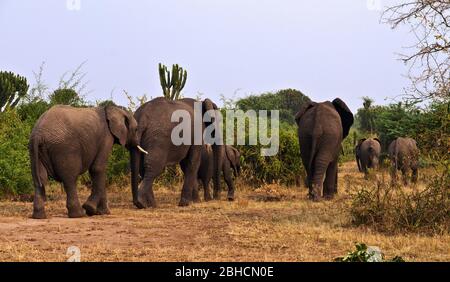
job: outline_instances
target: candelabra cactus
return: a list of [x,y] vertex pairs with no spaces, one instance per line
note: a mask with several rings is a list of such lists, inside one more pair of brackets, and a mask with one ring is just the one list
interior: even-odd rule
[[166,66],[159,63],[159,71],[161,86],[163,90],[164,97],[165,97],[171,100],[175,100],[179,98],[181,91],[184,87],[187,79],[187,71],[180,67],[176,64],[172,66],[172,72],[169,71]]
[[11,72],[0,72],[0,111],[3,111],[8,108],[13,108],[17,105],[21,98],[23,98],[27,93],[29,86],[25,77],[20,76],[15,74]]

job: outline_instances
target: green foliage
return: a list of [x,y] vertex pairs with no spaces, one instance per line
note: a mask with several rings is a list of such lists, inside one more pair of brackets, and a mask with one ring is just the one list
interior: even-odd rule
[[304,169],[301,161],[296,126],[281,123],[279,135],[279,142],[280,142],[278,155],[272,156],[261,156],[261,149],[264,147],[259,144],[255,146],[236,146],[241,153],[243,163],[242,167],[245,180],[252,184],[273,183],[279,183],[289,185],[297,184],[299,176],[304,174]]
[[286,122],[290,124],[295,124],[294,118],[303,103],[310,101],[309,97],[305,95],[301,92],[297,90],[293,89],[285,89],[279,91],[275,93],[268,92],[261,95],[252,95],[248,97],[241,99],[236,102],[236,107],[244,111],[251,110],[259,111],[257,110],[280,110],[280,122]]
[[[349,210],[352,219],[352,223],[356,225],[366,225],[374,227],[378,231],[393,233],[404,232],[441,233],[450,231],[450,176],[448,168],[439,176],[432,177],[425,189],[415,189],[411,192],[400,189],[393,185],[380,181],[376,183],[368,183],[355,192],[351,194],[352,201]],[[347,183],[348,188],[351,183]]]
[[29,86],[25,77],[20,76],[15,74],[11,72],[5,72],[1,71],[0,74],[0,111],[4,111],[10,108],[14,108],[19,102],[27,93]]
[[78,95],[76,91],[72,89],[62,88],[64,89],[58,89],[53,92],[49,97],[51,106],[52,105],[69,105],[75,107],[79,107],[84,105],[85,103],[82,98]]
[[[355,251],[350,251],[346,256],[342,257],[335,258],[334,261],[339,262],[375,262],[384,261],[384,255],[381,254],[381,260],[375,256],[379,255],[378,254],[372,250],[366,244],[362,243],[359,243],[355,244]],[[405,262],[403,258],[399,256],[396,256],[392,259],[387,261],[394,262]]]
[[109,155],[107,170],[107,180],[108,184],[116,184],[120,186],[124,186],[124,185],[128,184],[129,172],[130,172],[129,165],[129,153],[127,149],[119,145],[115,145],[110,156]]
[[0,159],[0,196],[28,194],[32,193],[33,189],[29,157],[28,148],[28,138],[31,131],[31,126],[21,120],[19,114],[14,110],[8,110],[5,112],[0,114],[0,156],[2,156]]
[[163,90],[164,97],[171,100],[176,100],[180,98],[180,94],[185,85],[187,78],[187,71],[175,64],[172,67],[172,72],[169,71],[166,66],[160,63],[159,66],[160,83]]

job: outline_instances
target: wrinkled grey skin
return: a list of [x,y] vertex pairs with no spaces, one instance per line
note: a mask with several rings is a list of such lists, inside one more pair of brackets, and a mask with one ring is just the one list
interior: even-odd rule
[[[188,98],[172,101],[162,97],[158,97],[144,104],[138,108],[134,115],[138,123],[138,135],[141,147],[149,153],[146,156],[135,149],[131,150],[131,156],[130,160],[133,202],[137,208],[157,207],[152,187],[154,179],[161,174],[164,168],[169,165],[180,164],[182,170],[184,174],[184,181],[179,206],[188,206],[192,201],[192,197],[193,189],[197,189],[197,174],[200,164],[202,145],[174,145],[171,139],[171,135],[173,128],[179,124],[179,122],[171,122],[172,113],[177,110],[185,110],[191,115],[191,144],[194,144],[194,103],[196,100]],[[219,177],[222,158],[224,151],[223,145],[213,145],[214,159],[213,163],[214,165],[213,173],[214,181],[214,199],[220,199],[220,181]],[[211,110],[216,110],[217,106],[210,99],[205,99],[202,103],[202,113]],[[204,123],[202,129],[210,125],[212,123]],[[139,176],[140,176],[143,182],[139,185]]]
[[105,188],[107,160],[112,150],[113,144],[117,143],[130,148],[138,145],[137,130],[137,124],[131,113],[114,106],[110,106],[98,108],[77,108],[59,105],[51,108],[40,117],[33,129],[30,137],[29,148],[35,192],[32,217],[38,219],[46,218],[44,203],[46,198],[45,187],[49,176],[62,183],[67,195],[67,200],[66,204],[69,218],[75,218],[84,216],[84,212],[80,205],[76,188],[77,177],[85,172],[89,171],[93,185],[91,194],[83,207],[88,215],[110,214],[108,206]]
[[378,138],[364,138],[359,140],[357,145],[355,148],[356,161],[358,166],[359,171],[365,173],[366,179],[368,175],[368,168],[374,169],[378,169],[379,164],[379,160],[381,152],[381,144]]
[[[235,191],[233,178],[231,174],[231,168],[236,178],[240,173],[240,153],[237,149],[230,145],[226,145],[225,150],[226,154],[223,155],[222,168],[222,172],[226,183],[228,188],[228,200],[234,200],[234,191]],[[201,163],[198,172],[198,182],[201,182],[204,190],[204,200],[207,201],[211,200],[211,196],[209,190],[209,183],[213,175],[213,151],[211,145],[205,144],[202,149],[201,158]],[[194,202],[200,201],[198,189],[193,189],[193,198]]]
[[408,185],[408,174],[411,169],[411,173],[412,171],[411,180],[413,183],[417,183],[418,173],[418,166],[419,150],[415,140],[411,138],[406,138],[400,137],[391,142],[388,148],[388,151],[391,163],[391,176],[393,183],[397,183],[397,170],[401,170],[404,185]]
[[319,201],[323,190],[323,196],[328,199],[333,198],[337,190],[338,157],[341,147],[342,140],[348,135],[350,127],[353,123],[353,115],[344,102],[337,97],[333,102],[326,101],[321,103],[311,102],[303,104],[300,110],[295,117],[297,123],[301,157],[307,174],[307,185],[309,189],[309,197],[314,201]]

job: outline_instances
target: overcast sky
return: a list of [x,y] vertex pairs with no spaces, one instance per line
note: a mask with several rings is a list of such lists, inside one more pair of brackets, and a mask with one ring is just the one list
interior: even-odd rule
[[65,71],[72,70],[83,61],[87,61],[84,67],[91,92],[87,100],[108,99],[112,91],[115,102],[126,104],[122,89],[134,96],[146,95],[154,97],[161,95],[157,66],[159,62],[169,65],[179,63],[188,70],[188,79],[184,92],[185,96],[194,97],[200,92],[218,102],[221,93],[229,98],[238,97],[286,88],[297,88],[317,102],[341,97],[354,111],[361,106],[361,96],[372,96],[377,103],[387,103],[384,98],[398,96],[409,83],[403,76],[408,70],[398,59],[396,53],[405,52],[403,48],[411,42],[411,35],[403,30],[391,30],[389,26],[380,23],[380,7],[393,3],[387,0],[341,0],[302,1],[296,0],[163,0],[154,1],[96,0],[80,0],[81,5],[68,5],[67,0],[0,0],[0,70],[12,71],[27,77],[30,83],[34,82],[32,71],[37,71],[41,62],[45,61],[44,78],[51,88],[57,87],[59,79]]

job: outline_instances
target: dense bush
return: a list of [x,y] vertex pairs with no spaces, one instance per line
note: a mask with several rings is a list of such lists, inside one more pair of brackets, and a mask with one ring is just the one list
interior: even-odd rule
[[28,140],[31,129],[30,125],[22,121],[15,110],[10,110],[0,114],[0,196],[24,194],[31,194],[33,189],[28,149]]

